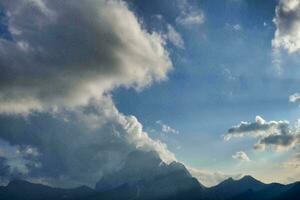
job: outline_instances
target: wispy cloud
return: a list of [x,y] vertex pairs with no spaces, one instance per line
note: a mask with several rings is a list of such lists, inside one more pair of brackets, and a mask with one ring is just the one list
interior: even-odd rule
[[157,124],[161,126],[161,131],[164,133],[168,133],[179,134],[179,131],[173,128],[159,120],[155,122],[157,123]]
[[247,154],[243,151],[240,151],[236,152],[233,156],[232,154],[232,158],[240,161],[248,161],[246,162],[250,161],[250,160]]

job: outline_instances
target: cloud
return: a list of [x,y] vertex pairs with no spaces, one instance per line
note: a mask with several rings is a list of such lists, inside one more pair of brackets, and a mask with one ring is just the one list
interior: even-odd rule
[[184,49],[184,42],[181,36],[174,28],[174,27],[169,24],[167,26],[167,32],[165,37],[174,45],[179,48]]
[[243,122],[229,129],[228,131],[224,136],[224,140],[228,141],[233,138],[240,137],[250,137],[259,138],[258,142],[254,145],[254,149],[259,150],[265,150],[266,146],[271,146],[278,151],[288,149],[298,144],[300,140],[300,136],[294,128],[290,124],[289,122],[284,120],[282,121],[271,121],[267,122],[261,116],[256,116],[256,121],[251,123],[249,122]]
[[244,28],[239,24],[231,24],[227,23],[226,22],[225,27],[232,31],[236,31],[237,32],[242,30]]
[[165,133],[168,133],[179,134],[179,131],[175,129],[174,129],[168,125],[159,120],[155,122],[157,123],[157,124],[161,126],[161,131]]
[[0,39],[0,58],[1,62],[0,89],[0,113],[28,113],[33,111],[54,110],[73,107],[87,104],[90,98],[100,98],[104,93],[108,93],[117,87],[132,87],[138,90],[148,86],[155,81],[166,80],[168,72],[172,69],[172,64],[169,58],[168,52],[164,47],[165,42],[161,35],[155,32],[150,33],[142,28],[134,13],[130,11],[125,3],[121,1],[92,0],[83,4],[81,1],[62,2],[57,0],[25,1],[20,0],[12,1],[6,0],[2,2],[8,22],[8,28],[12,36],[13,40]]
[[82,185],[92,186],[105,174],[119,169],[129,153],[136,150],[157,152],[162,160],[167,163],[176,160],[174,154],[170,152],[165,144],[158,140],[151,139],[143,129],[142,125],[135,116],[127,116],[119,112],[111,97],[110,92],[118,87],[130,87],[140,90],[151,85],[153,82],[167,79],[168,72],[172,69],[172,64],[162,36],[155,32],[150,33],[144,30],[134,14],[123,1],[115,0],[88,1],[83,4],[80,0],[69,1],[51,0],[28,1],[18,0],[14,1],[2,0],[8,23],[8,28],[12,36],[12,40],[0,38],[0,131],[0,139],[8,143],[8,152],[19,152],[18,156],[1,156],[0,173],[6,174],[7,178],[12,176],[12,171],[18,171],[23,178],[56,186],[67,187]]
[[250,160],[248,156],[245,152],[241,151],[236,152],[233,156],[232,154],[232,158],[240,161],[248,161],[246,162],[250,161]]
[[300,94],[298,93],[294,93],[294,94],[289,96],[289,101],[295,103],[296,103],[300,102]]
[[180,4],[181,11],[180,15],[176,18],[176,23],[183,26],[187,27],[191,27],[191,26],[203,24],[205,20],[205,16],[202,10],[196,8],[190,5],[187,1],[183,0],[184,1],[180,1],[179,6]]
[[188,167],[189,172],[196,178],[200,181],[199,182],[203,184],[208,187],[214,186],[227,179],[231,177],[235,179],[238,179],[242,177],[242,174],[225,174],[221,172],[216,171],[216,172],[209,171],[201,169],[190,167]]
[[[31,115],[26,118],[20,117],[9,118],[4,116],[0,118],[1,139],[8,142],[13,148],[22,149],[22,155],[15,166],[21,168],[26,167],[26,173],[22,173],[22,178],[33,180],[41,180],[47,184],[63,187],[71,187],[81,185],[86,185],[93,186],[104,174],[112,172],[119,169],[130,152],[138,150],[145,151],[155,151],[164,162],[168,163],[176,159],[174,155],[168,150],[166,145],[160,141],[151,139],[145,131],[144,133],[142,124],[133,116],[126,116],[118,111],[110,98],[106,97],[99,100],[92,101],[88,107],[83,106],[74,110],[57,113],[55,115],[47,113]],[[38,163],[38,165],[28,164],[26,163]],[[16,150],[12,150],[8,152],[16,152]]]
[[276,29],[275,35],[273,41],[272,39],[272,44],[274,48],[282,48],[286,50],[290,53],[292,53],[296,52],[300,50],[300,0],[280,0],[278,5],[276,8],[276,15],[273,21],[275,23]]

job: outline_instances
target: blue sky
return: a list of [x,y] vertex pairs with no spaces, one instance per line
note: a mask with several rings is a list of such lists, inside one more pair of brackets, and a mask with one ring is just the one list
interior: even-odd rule
[[[0,109],[0,154],[12,169],[22,169],[23,176],[36,180],[43,180],[50,184],[59,173],[40,167],[46,164],[51,165],[75,152],[82,152],[74,146],[86,144],[88,148],[79,157],[83,160],[89,152],[94,152],[94,145],[103,151],[103,157],[110,159],[100,172],[95,169],[94,173],[102,174],[123,156],[121,148],[146,148],[159,152],[162,157],[176,159],[196,171],[194,175],[201,181],[203,173],[221,175],[222,177],[203,184],[212,185],[231,175],[249,174],[265,182],[277,181],[286,183],[299,180],[299,132],[296,125],[299,118],[299,96],[293,103],[288,97],[299,92],[300,58],[299,20],[300,2],[287,0],[276,1],[270,0],[194,0],[156,0],[146,1],[140,0],[114,1],[110,4],[92,2],[81,8],[78,3],[62,5],[57,1],[41,0],[17,4],[6,2],[0,7],[0,65],[4,66],[1,78]],[[68,180],[62,180],[62,186],[86,182],[67,170],[74,162],[80,167],[77,160],[69,160],[61,166]],[[83,143],[73,139],[73,134],[83,136],[85,131],[99,134],[96,139],[86,135],[89,142]],[[114,138],[123,131],[127,142]],[[79,11],[77,22],[71,16]],[[224,136],[231,134],[230,139],[224,141]],[[18,14],[12,12],[19,9],[23,11]],[[132,132],[143,137],[137,139]],[[85,19],[95,19],[86,24]],[[128,124],[133,125],[134,129],[128,129]],[[114,133],[103,136],[102,132]],[[103,163],[102,157],[96,162]],[[119,141],[119,146],[111,141]],[[33,17],[32,25],[28,20]],[[100,139],[99,145],[93,144]],[[71,149],[64,149],[69,144]],[[62,22],[54,21],[61,18]],[[19,152],[14,156],[13,151]]]
[[[191,1],[188,5],[205,14],[205,20],[202,24],[198,24],[188,27],[183,27],[175,21],[176,17],[180,11],[173,7],[172,3],[166,5],[160,1],[151,1],[151,6],[142,1],[134,1],[133,6],[145,24],[154,24],[151,28],[156,29],[156,22],[152,15],[163,15],[163,23],[168,23],[175,27],[184,40],[185,50],[179,49],[171,45],[169,46],[174,67],[167,81],[152,86],[141,92],[125,89],[116,90],[113,94],[114,101],[119,109],[126,114],[134,114],[141,120],[146,128],[159,130],[155,122],[161,120],[180,132],[178,135],[168,135],[164,140],[172,151],[176,152],[177,157],[189,165],[222,171],[225,170],[232,174],[234,169],[242,173],[254,173],[245,166],[237,167],[241,164],[230,157],[238,150],[247,151],[257,163],[261,159],[268,159],[272,162],[282,159],[282,154],[266,153],[256,154],[252,149],[253,140],[243,140],[226,144],[221,137],[231,126],[243,121],[254,121],[255,116],[259,115],[268,120],[280,120],[284,119],[293,122],[298,119],[299,113],[296,105],[289,102],[288,97],[299,90],[298,67],[299,59],[295,57],[291,64],[290,58],[286,58],[285,62],[289,63],[279,74],[273,62],[272,46],[271,42],[276,28],[272,20],[275,15],[275,8],[278,2],[274,1],[246,1],[240,0],[212,1]],[[159,133],[154,133],[152,137],[159,137]]]

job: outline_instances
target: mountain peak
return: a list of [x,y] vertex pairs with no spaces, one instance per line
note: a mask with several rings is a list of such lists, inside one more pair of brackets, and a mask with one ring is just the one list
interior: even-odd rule
[[249,175],[245,175],[245,176],[238,180],[238,182],[246,182],[250,183],[251,182],[252,183],[263,184],[263,183],[253,177]]
[[16,187],[21,186],[28,185],[32,185],[34,184],[27,181],[19,179],[14,179],[10,181],[7,186],[9,187],[13,187],[18,186]]

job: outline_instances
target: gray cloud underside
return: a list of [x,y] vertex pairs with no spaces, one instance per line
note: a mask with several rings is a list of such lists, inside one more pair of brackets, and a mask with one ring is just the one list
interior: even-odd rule
[[227,133],[223,136],[225,140],[229,140],[236,137],[254,137],[259,139],[257,143],[254,146],[255,149],[260,150],[264,150],[268,146],[273,146],[277,150],[287,149],[292,147],[299,143],[300,139],[300,135],[297,130],[296,130],[290,125],[288,121],[270,121],[268,122],[259,116],[257,116],[256,121],[251,123],[249,122],[243,122],[229,129]]

